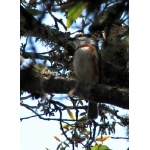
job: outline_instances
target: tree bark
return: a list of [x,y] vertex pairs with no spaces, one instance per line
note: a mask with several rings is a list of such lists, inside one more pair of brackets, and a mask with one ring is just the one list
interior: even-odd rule
[[34,18],[32,14],[29,13],[26,9],[21,6],[20,7],[20,16],[21,28],[20,30],[21,36],[31,36],[36,37],[36,38],[41,40],[48,44],[51,43],[58,43],[56,44],[60,45],[66,49],[71,54],[73,53],[73,49],[69,41],[68,42],[68,38],[70,38],[70,33],[68,32],[64,33],[60,31],[59,30],[48,26],[41,23],[41,21]]
[[[39,75],[37,70],[35,74],[35,69],[33,72],[33,68],[32,66],[27,69],[21,71],[20,75],[21,79],[20,84],[21,91],[25,91],[31,93],[35,93],[41,95],[43,95],[43,93],[51,94],[52,93],[63,94],[61,93],[67,94],[71,96],[75,95],[93,102],[100,103],[105,103],[114,105],[125,109],[129,109],[129,93],[127,89],[123,89],[113,86],[106,85],[102,84],[94,84],[81,82],[77,80],[68,78],[60,77],[56,77],[52,75],[46,76],[45,75],[44,73]],[[45,72],[41,70],[40,70],[40,72]]]

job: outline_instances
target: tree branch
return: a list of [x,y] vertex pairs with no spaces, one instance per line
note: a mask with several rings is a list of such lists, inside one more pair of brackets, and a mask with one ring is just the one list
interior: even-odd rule
[[[57,93],[61,94],[62,93],[66,93],[70,95],[75,95],[93,102],[100,103],[105,103],[110,104],[127,109],[129,108],[129,94],[128,89],[118,88],[118,87],[101,84],[96,84],[86,83],[78,81],[78,80],[61,77],[56,77],[52,75],[51,75],[44,77],[46,73],[42,70],[40,70],[42,67],[39,70],[39,74],[38,76],[38,71],[33,69],[37,69],[37,65],[35,68],[31,66],[25,70],[21,70],[20,76],[21,78],[20,87],[22,91],[26,91],[32,94],[33,93],[40,94],[42,97],[43,93],[46,93],[50,94],[53,93]],[[45,70],[45,65],[44,68]]]
[[124,137],[110,137],[113,139],[128,139],[130,138]]
[[[128,83],[129,73],[121,69],[116,68],[116,67],[109,63],[104,60],[102,60],[102,64],[103,70],[102,68],[103,74],[103,82],[104,84],[108,84],[112,86],[118,85],[122,87],[128,88],[129,84]],[[55,55],[45,56],[41,54],[37,53],[27,52],[23,52],[23,54],[22,54],[24,58],[30,58],[32,59],[33,57],[37,59],[53,61],[58,61],[58,59]],[[61,56],[61,57],[65,57],[62,53]]]
[[20,31],[22,36],[31,36],[36,37],[42,41],[46,42],[48,44],[52,43],[56,43],[67,49],[71,54],[73,53],[73,49],[69,43],[68,38],[70,38],[70,33],[64,33],[58,30],[48,26],[41,24],[41,22],[33,17],[33,15],[27,11],[24,7],[20,6],[21,22],[21,31]]

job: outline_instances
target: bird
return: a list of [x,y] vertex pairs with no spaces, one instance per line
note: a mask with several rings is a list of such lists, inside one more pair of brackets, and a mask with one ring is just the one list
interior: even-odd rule
[[[96,84],[100,83],[101,78],[100,76],[101,74],[100,55],[98,52],[98,43],[95,38],[95,37],[89,35],[83,34],[77,34],[74,38],[73,43],[75,47],[75,50],[73,58],[73,66],[75,75],[78,80],[85,82],[94,83]],[[89,101],[88,104],[87,114],[87,118],[90,120],[95,119],[98,117],[99,113],[98,107],[98,103],[96,103]]]

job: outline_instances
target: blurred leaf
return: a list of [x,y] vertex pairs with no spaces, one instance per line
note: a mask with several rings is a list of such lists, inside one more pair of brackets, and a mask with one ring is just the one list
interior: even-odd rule
[[65,147],[61,147],[60,150],[65,150],[66,148]]
[[77,122],[78,125],[81,125],[86,122],[87,118],[84,116],[80,118]]
[[78,140],[79,144],[80,143],[86,140],[86,137],[80,137]]
[[71,126],[68,124],[63,124],[62,127],[63,128],[69,129]]
[[67,17],[67,22],[66,25],[68,29],[72,24],[80,15],[85,8],[87,4],[88,3],[81,1],[77,1],[79,2],[74,3],[75,5],[69,9]]
[[91,147],[91,150],[110,150],[107,146],[103,145],[97,145],[93,147]]
[[96,138],[96,141],[101,141],[102,142],[108,139],[109,138],[111,137],[109,136],[102,136],[104,137],[100,137]]
[[67,110],[67,111],[69,115],[72,120],[76,120],[76,119],[73,113],[68,109]]
[[62,143],[60,143],[57,147],[57,149],[55,150],[59,150],[60,146],[62,146]]
[[85,116],[87,112],[84,112],[80,113],[79,117],[80,116]]
[[90,131],[85,128],[86,129],[81,130],[85,133],[88,134],[90,134]]
[[61,140],[56,136],[53,137],[58,141],[61,142]]
[[83,106],[83,104],[82,100],[79,99],[79,103]]
[[78,138],[79,138],[79,137],[78,133],[75,129],[74,134],[75,139]]
[[68,124],[64,124],[63,123],[62,128],[64,128],[68,130],[73,130],[75,128]]

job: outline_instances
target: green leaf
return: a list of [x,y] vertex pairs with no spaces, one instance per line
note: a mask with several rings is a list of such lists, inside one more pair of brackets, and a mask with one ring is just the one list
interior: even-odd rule
[[91,150],[110,150],[107,146],[103,145],[97,145],[93,147],[91,147]]
[[65,150],[66,148],[65,147],[61,147],[60,150]]
[[69,9],[67,17],[67,22],[66,25],[68,29],[72,24],[80,15],[84,9],[86,7],[87,3],[82,1],[80,1],[76,3],[75,4],[72,8]]
[[67,111],[69,115],[72,120],[76,120],[75,116],[74,115],[70,110],[71,109],[67,109]]
[[56,150],[60,150],[59,149],[62,145],[62,143],[61,143],[57,146]]

